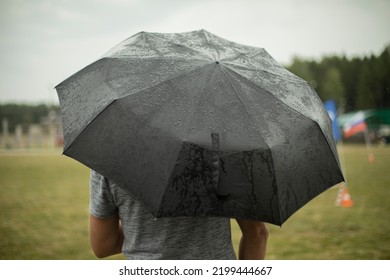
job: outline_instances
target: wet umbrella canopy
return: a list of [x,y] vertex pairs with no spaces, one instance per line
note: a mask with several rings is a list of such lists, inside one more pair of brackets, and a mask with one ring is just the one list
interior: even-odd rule
[[329,118],[320,99],[307,82],[290,73],[274,60],[264,49],[242,45],[223,39],[204,30],[194,32],[165,34],[141,32],[120,43],[101,58],[64,81],[56,87],[58,93],[62,115],[64,135],[64,154],[77,160],[114,181],[135,197],[144,202],[156,217],[209,215],[260,220],[279,225],[314,197],[343,180]]

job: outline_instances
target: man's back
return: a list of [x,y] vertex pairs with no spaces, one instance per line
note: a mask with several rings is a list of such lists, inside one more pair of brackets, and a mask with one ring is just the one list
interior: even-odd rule
[[135,200],[125,191],[96,172],[91,171],[91,201],[90,210],[92,215],[98,218],[105,218],[113,215],[118,211],[125,237],[122,249],[125,256],[130,259],[236,259],[231,239],[230,219],[226,218],[206,217],[189,217],[167,218],[155,219],[153,215],[149,212],[142,202]]

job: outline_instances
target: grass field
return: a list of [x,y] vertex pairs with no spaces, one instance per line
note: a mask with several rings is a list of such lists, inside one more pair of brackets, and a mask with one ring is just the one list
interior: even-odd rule
[[[21,151],[0,151],[0,259],[95,259],[89,246],[88,233],[88,198],[89,170],[78,162],[61,155],[59,150]],[[365,260],[378,259],[390,259],[390,147],[374,147],[375,161],[370,164],[367,159],[367,152],[364,146],[346,146],[339,152],[345,163],[348,187],[354,203],[352,208],[335,207],[338,188],[332,188],[310,202],[295,214],[281,227],[270,225],[270,233],[267,259],[361,259]],[[232,220],[232,237],[236,251],[240,234],[237,224]],[[120,255],[113,259],[123,259]]]

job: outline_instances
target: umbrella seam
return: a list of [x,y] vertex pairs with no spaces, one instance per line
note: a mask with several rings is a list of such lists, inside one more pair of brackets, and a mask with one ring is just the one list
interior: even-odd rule
[[336,155],[335,155],[331,146],[327,138],[324,134],[323,129],[322,131],[321,127],[317,121],[309,119],[312,121],[316,124],[321,132],[322,137],[324,138],[326,142],[328,147],[332,153],[333,154],[333,158],[336,163],[336,164],[339,168],[338,170],[340,174],[343,179],[344,182],[345,180],[344,176],[341,170],[341,167],[338,160],[337,161]]
[[[282,105],[287,107],[291,110],[300,115],[304,118],[314,123],[318,127],[321,132],[322,137],[325,139],[326,143],[332,154],[337,166],[340,168],[340,164],[339,166],[336,156],[336,155],[331,146],[321,127],[316,120],[310,118],[284,102],[282,100],[278,99],[267,90],[266,90],[262,88],[258,85],[247,78],[238,73],[229,67],[225,67],[234,73],[235,73],[246,80],[257,88],[259,88],[265,92],[266,92],[281,103]],[[232,86],[235,92],[237,93],[234,87],[235,86]],[[340,173],[343,178],[344,178],[342,173]],[[272,156],[272,150],[271,152],[271,158]],[[247,110],[246,110],[248,114],[249,114]],[[242,102],[241,98],[240,101]],[[341,170],[338,171],[341,172]],[[276,173],[276,168],[275,171]],[[276,176],[275,179],[276,181]]]
[[228,76],[225,71],[223,71],[225,75],[225,76],[229,82],[229,83],[239,100],[242,104],[246,112],[250,119],[253,126],[258,132],[260,136],[263,140],[264,142],[268,147],[270,149],[269,145],[265,142],[264,138],[262,137],[260,132],[258,130],[256,126],[254,121],[252,119],[250,114],[247,109],[245,104],[242,99],[239,95],[236,89],[230,80]]
[[60,89],[65,86],[64,85],[65,83],[69,83],[69,81],[73,79],[83,71],[86,71],[86,69],[91,67],[101,61],[103,61],[108,59],[111,57],[103,57],[96,60],[84,67],[79,70],[75,73],[71,75],[67,78],[55,86],[54,89]]
[[[239,95],[237,91],[226,72],[221,68],[223,73],[224,73],[232,88],[238,98],[242,104],[246,112],[250,119],[253,126],[258,133],[260,137],[267,146],[269,151],[270,151],[270,155],[272,160],[272,165],[275,171],[274,179],[277,187],[277,182],[276,169],[274,163],[273,154],[272,156],[272,151],[269,145],[261,135],[261,134],[250,115],[246,106],[242,99]],[[281,211],[279,206],[278,206],[279,216],[278,218],[281,220]],[[276,198],[279,202],[279,198],[277,193]],[[277,203],[278,205],[279,205],[279,203]]]
[[249,57],[254,57],[252,56],[261,52],[262,48],[257,48],[254,50],[243,52],[236,49],[233,50],[240,52],[238,54],[227,57],[224,58],[219,61],[232,64],[235,64],[228,61],[230,60],[231,61],[236,59],[242,55]]
[[[329,146],[336,161],[337,163],[336,155],[331,146],[321,127],[316,120],[312,119],[301,112],[292,107],[281,100],[277,98],[271,93],[267,90],[262,88],[257,84],[253,82],[246,77],[237,72],[233,69],[229,67],[226,67],[226,68],[247,81],[251,84],[253,84],[255,87],[259,88],[277,100],[284,106],[288,107],[289,108],[298,114],[309,120],[315,122],[318,126],[319,127],[322,134],[326,140],[327,145]],[[305,83],[312,89],[308,82]],[[338,163],[337,165],[340,167],[340,166]]]
[[80,132],[75,136],[73,140],[66,148],[64,146],[63,154],[66,154],[66,152],[76,141],[85,131],[106,109],[118,100],[116,99],[108,103],[96,116],[81,129],[80,128]]
[[210,57],[206,55],[202,52],[196,49],[184,44],[184,45],[180,43],[176,40],[171,42],[172,38],[168,39],[163,37],[158,36],[159,33],[155,33],[145,32],[145,34],[149,35],[158,39],[162,41],[170,42],[173,45],[180,46],[191,50],[196,52],[198,54],[202,56],[200,57],[211,59]]
[[[300,83],[310,85],[308,82],[295,75],[296,78],[290,77],[285,77],[276,73],[268,71],[264,69],[255,69],[247,68],[243,67],[231,62],[224,62],[224,65],[231,70],[238,74],[239,74],[239,73],[229,66],[229,65],[233,65],[231,66],[241,68],[243,69],[246,69],[252,72],[257,71],[259,71],[267,73],[281,78],[286,79],[292,82],[296,83]],[[245,77],[241,75],[241,74],[239,75],[243,77]]]
[[[290,106],[278,98],[277,100],[279,100],[283,106],[286,106],[306,119],[314,123],[319,129],[323,138],[325,139],[325,141],[333,156],[333,160],[337,163],[336,164],[339,168],[339,172],[344,181],[345,180],[344,176],[341,171],[341,167],[338,160],[337,151],[334,151],[331,146],[328,139],[325,135],[321,127],[317,121],[305,115],[301,112]],[[246,80],[257,87],[257,88],[261,88],[261,87],[244,76],[243,76],[229,67],[226,67],[231,71],[232,71]],[[262,89],[263,90],[269,94],[274,97],[268,90]]]
[[[207,81],[207,82],[200,92],[201,93],[197,95],[198,97],[195,108],[196,108],[197,108],[201,100],[203,95],[204,95],[205,90],[207,87],[211,78],[211,75],[209,75]],[[194,109],[194,110],[190,119],[190,121],[191,119],[189,127],[191,127],[194,121],[194,116],[196,112],[196,109]],[[186,139],[188,139],[188,137],[190,133],[191,132],[187,131]],[[213,62],[211,65],[214,64]]]
[[[259,85],[253,82],[246,77],[235,71],[229,67],[226,67],[226,68],[244,79],[257,88],[258,88],[270,95],[272,97],[279,101],[280,101],[280,103],[289,108],[300,115],[310,120],[312,120],[307,116],[302,113],[289,105],[282,100],[278,98],[269,91],[263,88]],[[305,83],[308,85],[309,85],[306,81]],[[309,87],[311,88],[310,85]],[[322,132],[322,129],[321,130]]]
[[[202,89],[200,92],[202,93],[197,95],[199,95],[197,102],[196,100],[196,105],[195,107],[196,109],[200,101],[202,96],[203,96],[204,89],[207,87],[207,82],[206,84]],[[158,214],[161,209],[162,207],[162,203],[163,201],[165,196],[165,192],[164,192],[161,198],[160,206],[157,212]],[[195,114],[196,110],[194,109],[192,116],[190,119],[191,120],[195,119],[193,117]],[[189,131],[187,131],[186,135],[186,139],[188,139]],[[168,182],[167,180],[166,185],[170,184],[169,183],[170,178],[168,178]],[[211,74],[208,78],[208,82],[211,78]],[[189,126],[187,127],[191,127],[191,125],[193,121],[191,121]],[[211,64],[206,64],[208,65],[203,65],[202,67],[204,67]],[[194,71],[199,69],[200,67],[195,69],[194,70]],[[172,170],[176,167],[174,166],[173,165]],[[180,151],[179,152],[180,154]]]
[[[88,126],[89,126],[94,122],[96,118],[98,118],[100,114],[104,111],[116,101],[128,97],[128,96],[138,94],[146,90],[167,82],[173,79],[176,79],[180,77],[188,74],[198,70],[209,65],[211,65],[215,62],[209,62],[211,63],[204,64],[189,71],[184,73],[182,72],[178,75],[171,77],[159,82],[140,89],[130,94],[125,95],[123,96],[119,96],[115,99],[114,99],[110,102],[89,122],[82,128],[81,128],[79,133],[75,136],[70,144],[64,149],[63,153],[65,153],[72,145]],[[125,92],[121,93],[119,95],[123,95]]]
[[107,51],[101,55],[100,59],[102,58],[111,57],[107,55],[110,53],[118,47],[124,44],[129,40],[135,37],[141,35],[139,34],[145,33],[145,31],[141,31],[123,40],[114,46],[112,47]]
[[[130,94],[116,98],[115,100],[120,100],[127,97],[142,93],[144,91],[147,89],[150,89],[159,85],[170,81],[181,77],[187,75],[191,73],[199,70],[203,68],[214,64],[214,62],[209,62],[211,63],[204,64],[191,70],[191,71],[184,73],[180,73],[179,75],[169,78],[166,79],[155,84],[145,87],[134,92]],[[198,105],[200,101],[203,94],[201,93],[198,98],[196,102],[196,106]],[[189,132],[188,130],[185,137],[188,138]],[[207,86],[206,86],[200,91],[202,92]],[[192,115],[193,117],[195,114],[195,109]],[[211,76],[209,76],[208,81],[210,80]],[[190,128],[192,122],[191,122],[189,126]],[[104,107],[103,111],[105,109]]]
[[[162,193],[158,206],[158,207],[156,211],[156,217],[158,217],[158,216],[162,210],[163,206],[163,202],[168,188],[165,188],[163,192]],[[169,182],[171,181],[171,176],[168,176],[167,181],[168,182],[165,182],[164,186],[169,186]],[[169,174],[172,174],[173,170],[175,169],[176,163],[175,164],[174,163],[169,171]],[[179,155],[181,150],[183,146],[183,145],[177,147],[177,153],[175,154]]]
[[[124,91],[121,93],[117,95],[121,95],[114,100],[117,100],[133,95],[137,94],[147,89],[149,89],[172,80],[179,78],[179,77],[187,75],[200,69],[209,65],[212,65],[213,62],[208,62],[210,63],[200,65],[200,66],[194,68],[187,72],[180,72],[178,75],[167,78],[161,81],[159,81],[151,85],[149,85],[131,93],[130,94],[128,91]],[[126,93],[129,93],[129,94],[122,96]]]
[[[204,31],[202,28],[201,33],[204,37],[209,46],[213,46],[210,41],[205,30]],[[219,54],[217,50],[216,49],[212,49],[216,52],[212,54],[213,55],[213,59],[217,61],[219,57]],[[215,54],[216,53],[216,56]]]

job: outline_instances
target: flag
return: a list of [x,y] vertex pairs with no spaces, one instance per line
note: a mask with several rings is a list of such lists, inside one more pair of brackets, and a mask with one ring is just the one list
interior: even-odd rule
[[367,129],[367,125],[365,121],[365,116],[363,112],[361,111],[359,111],[345,124],[344,129],[344,136],[347,138],[352,136],[356,134],[357,133],[365,131]]
[[334,99],[324,102],[324,106],[327,111],[332,122],[333,134],[335,141],[337,142],[339,141],[341,137],[338,124],[338,119],[337,114],[336,103]]

